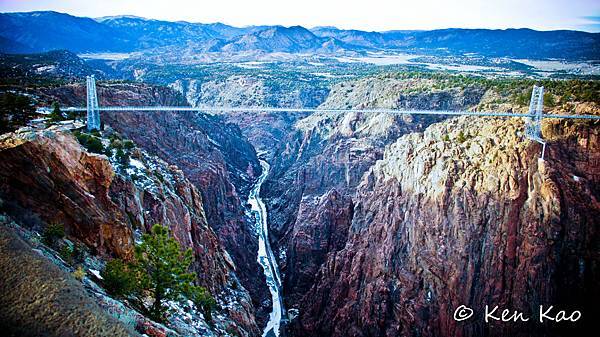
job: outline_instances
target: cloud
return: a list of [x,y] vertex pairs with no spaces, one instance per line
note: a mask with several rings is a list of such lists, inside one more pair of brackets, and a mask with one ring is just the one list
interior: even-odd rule
[[584,30],[595,32],[600,32],[600,15],[596,15],[598,16],[585,16],[580,18],[585,22],[580,25]]

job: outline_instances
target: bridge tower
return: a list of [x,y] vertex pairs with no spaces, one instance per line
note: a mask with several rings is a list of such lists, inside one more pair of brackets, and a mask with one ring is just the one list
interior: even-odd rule
[[95,79],[94,75],[86,76],[87,102],[87,127],[88,131],[96,130],[100,130],[100,117],[99,113]]
[[546,143],[542,138],[541,129],[541,122],[543,118],[543,105],[544,87],[534,85],[532,92],[530,104],[529,109],[529,116],[525,124],[525,131],[526,137],[539,143],[542,144],[542,150],[540,158],[543,160],[545,151]]

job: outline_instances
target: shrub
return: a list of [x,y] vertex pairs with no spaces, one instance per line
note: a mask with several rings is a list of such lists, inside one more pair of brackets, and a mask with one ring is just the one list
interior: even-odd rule
[[212,311],[216,308],[217,304],[215,299],[211,295],[204,287],[194,287],[192,296],[192,300],[196,306],[203,314],[205,318],[208,322],[212,322]]
[[90,135],[85,133],[77,133],[75,134],[80,144],[86,148],[89,152],[97,153],[101,154],[105,152],[104,146],[103,145],[100,139],[95,136]]
[[43,233],[43,242],[50,246],[55,246],[56,244],[59,239],[64,239],[65,235],[64,225],[59,223],[54,223],[47,225]]
[[117,139],[113,139],[115,140],[112,140],[109,146],[112,149],[122,149],[123,147],[123,145],[121,141]]
[[120,148],[118,149],[117,150],[115,156],[119,163],[126,167],[128,167],[130,161],[129,156],[124,150]]
[[76,270],[73,273],[73,275],[77,280],[82,281],[85,275],[85,271],[82,266],[78,266]]
[[108,262],[107,262],[105,267],[101,272],[104,286],[107,291],[111,294],[119,297],[129,295],[133,293],[135,289],[135,285],[134,274],[130,272],[130,268],[127,263],[120,259],[114,259]]
[[99,138],[94,137],[90,137],[86,147],[90,152],[103,154],[102,153],[104,152],[104,147],[102,143]]
[[134,148],[135,147],[135,143],[134,145],[133,141],[129,140],[124,140],[123,143],[123,147],[128,150],[130,150]]
[[543,102],[544,106],[549,107],[551,108],[556,106],[556,104],[553,93],[547,92],[545,94],[544,92]]
[[456,141],[457,139],[457,142],[461,143],[465,142],[467,138],[465,136],[463,131],[460,131],[458,135]]
[[65,262],[69,264],[73,264],[74,258],[74,251],[67,245],[65,244],[64,243],[60,249],[59,253],[61,257]]
[[450,141],[450,139],[448,135],[449,134],[445,134],[442,138],[443,141],[448,142]]

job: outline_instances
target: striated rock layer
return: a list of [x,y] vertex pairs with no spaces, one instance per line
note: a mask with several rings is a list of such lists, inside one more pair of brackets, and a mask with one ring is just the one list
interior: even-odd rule
[[[47,130],[35,133],[7,134],[0,137],[0,191],[1,209],[29,227],[41,227],[45,223],[63,223],[68,236],[84,243],[97,254],[130,258],[133,250],[134,230],[148,231],[155,222],[168,226],[182,246],[192,248],[195,258],[194,267],[200,283],[208,288],[218,298],[218,294],[229,289],[236,281],[235,266],[207,221],[200,192],[185,178],[182,171],[158,159],[142,155],[139,160],[146,167],[134,181],[127,173],[116,173],[107,156],[87,153],[71,134]],[[231,321],[231,329],[243,335],[257,335],[258,330],[250,297],[244,289],[240,289],[229,295],[226,314]]]
[[[136,113],[118,112],[103,112],[101,119],[108,125],[134,141],[142,148],[181,169],[183,173],[200,192],[207,221],[227,250],[231,255],[242,285],[250,292],[254,305],[258,310],[259,325],[265,322],[269,312],[270,300],[261,268],[256,260],[258,242],[253,226],[245,214],[244,203],[254,180],[260,175],[260,166],[254,149],[241,133],[239,127],[226,121],[223,117],[191,112],[140,112]],[[106,86],[98,86],[98,95],[101,105],[141,106],[158,105],[187,106],[185,98],[171,89],[140,84],[106,84]],[[57,99],[67,105],[82,105],[85,97],[85,86],[75,84],[44,90],[44,94]]]
[[[589,304],[597,300],[597,245],[598,125],[567,122],[544,122],[544,137],[551,140],[546,155],[547,161],[538,163],[540,145],[524,140],[521,120],[461,119],[432,124],[444,119],[406,117],[384,114],[331,114],[321,113],[299,120],[272,155],[271,171],[262,192],[268,208],[271,238],[282,272],[285,304],[294,319],[289,326],[290,334],[296,336],[462,336],[503,335],[520,331],[525,335],[560,334],[561,330],[538,325],[483,324],[483,305],[488,304],[536,315],[539,303],[586,310],[591,318],[595,311]],[[494,95],[484,88],[469,87],[430,90],[431,83],[415,83],[383,77],[336,84],[322,108],[391,108],[468,110],[488,107]],[[451,316],[460,303],[475,308],[478,319],[458,324]],[[576,113],[598,113],[596,104],[578,104]],[[518,111],[523,108],[506,105],[501,110]]]
[[[599,192],[600,127],[586,123],[556,122],[544,126],[544,137],[550,140],[545,161],[538,161],[540,145],[522,139],[522,121],[461,118],[430,126],[425,132],[406,135],[387,147],[383,156],[362,178],[354,197],[353,212],[342,212],[338,206],[335,221],[318,221],[327,228],[337,228],[330,224],[349,223],[347,240],[342,249],[330,250],[309,291],[297,302],[300,315],[292,328],[296,335],[349,336],[450,336],[561,335],[564,329],[581,329],[593,321],[598,294],[598,220],[600,216]],[[577,323],[541,324],[537,322],[539,305],[554,305],[559,310],[581,310],[585,317]],[[484,304],[521,311],[531,318],[529,323],[483,323]],[[453,311],[462,304],[472,307],[476,313],[474,319],[460,323],[453,320]]]

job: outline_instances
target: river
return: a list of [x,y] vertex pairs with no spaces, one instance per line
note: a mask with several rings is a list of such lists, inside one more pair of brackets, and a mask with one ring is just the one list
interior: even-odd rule
[[263,171],[257,182],[249,194],[249,202],[252,211],[256,218],[256,223],[258,231],[259,247],[257,257],[258,262],[262,265],[266,279],[267,285],[270,291],[272,299],[273,307],[266,326],[263,332],[263,337],[280,336],[279,331],[284,313],[284,308],[281,293],[281,281],[277,264],[268,239],[268,233],[267,212],[266,207],[259,195],[261,187],[265,180],[269,172],[270,167],[268,163],[261,159],[260,163]]

